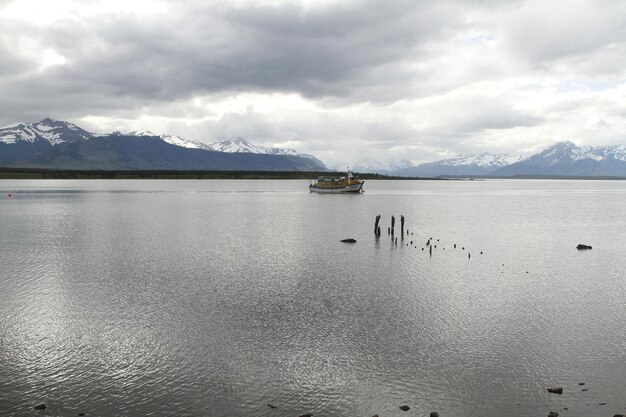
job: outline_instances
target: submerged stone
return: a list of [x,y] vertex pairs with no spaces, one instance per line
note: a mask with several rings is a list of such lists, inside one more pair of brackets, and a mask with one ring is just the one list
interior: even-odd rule
[[554,387],[556,388],[547,388],[547,390],[548,392],[557,394],[561,395],[563,392],[563,388],[559,387]]

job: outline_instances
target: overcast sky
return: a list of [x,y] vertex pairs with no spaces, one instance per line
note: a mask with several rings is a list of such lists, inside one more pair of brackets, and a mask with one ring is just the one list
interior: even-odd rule
[[0,124],[37,121],[45,117],[67,120],[93,132],[128,131],[142,128],[208,143],[238,135],[258,145],[289,147],[315,155],[330,165],[344,166],[365,158],[431,161],[460,153],[501,152],[533,152],[560,140],[571,140],[580,145],[626,144],[626,2],[622,0],[573,1],[421,0],[353,1],[314,0],[268,1],[70,0],[0,1]]

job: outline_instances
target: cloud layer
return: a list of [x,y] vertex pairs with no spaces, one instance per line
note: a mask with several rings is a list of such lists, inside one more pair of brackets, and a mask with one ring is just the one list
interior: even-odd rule
[[54,1],[0,1],[0,57],[0,124],[38,120],[47,116],[69,120],[95,131],[148,129],[206,142],[238,135],[258,144],[290,146],[341,166],[369,156],[426,161],[459,153],[533,151],[558,140],[569,139],[585,145],[625,143],[626,111],[626,4],[605,0],[572,2],[449,0],[415,1],[240,1],[226,2],[145,0],[135,1]]

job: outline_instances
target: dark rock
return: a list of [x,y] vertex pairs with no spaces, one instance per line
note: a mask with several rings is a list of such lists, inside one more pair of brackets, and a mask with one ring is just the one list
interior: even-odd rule
[[561,395],[563,392],[563,388],[559,387],[557,388],[547,388],[547,390],[548,392],[557,394]]
[[406,411],[410,410],[410,407],[406,405],[401,406],[399,407],[402,411]]
[[589,390],[588,388],[585,388],[580,391],[585,392]]
[[587,245],[583,244],[578,244],[576,248],[576,249],[581,250],[593,249],[592,248],[592,246]]
[[350,238],[346,239],[344,239],[339,242],[348,243],[355,243],[357,242],[356,239]]
[[42,404],[32,407],[36,410],[45,410],[47,408],[46,404]]
[[298,417],[311,417],[314,415],[311,413],[306,413],[308,414],[303,414]]
[[430,415],[430,417],[439,417],[439,413],[437,412],[431,412]]
[[583,386],[586,384],[583,382],[578,383],[579,386]]
[[599,402],[598,405],[607,405],[607,403],[605,402]]
[[559,413],[554,411],[550,411],[548,414],[548,417],[558,417],[559,415]]
[[271,404],[267,404],[267,407],[271,408],[269,409],[274,409],[278,408],[278,407]]
[[79,411],[78,416],[82,416],[80,417],[85,416],[85,413],[84,412],[80,412]]
[[624,415],[622,414],[616,414],[612,417],[624,417]]

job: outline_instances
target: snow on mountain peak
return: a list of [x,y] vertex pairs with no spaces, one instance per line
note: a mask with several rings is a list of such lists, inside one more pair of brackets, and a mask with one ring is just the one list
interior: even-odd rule
[[520,154],[515,154],[511,155],[502,153],[500,154],[492,154],[488,152],[485,152],[480,154],[466,155],[460,155],[436,162],[440,165],[457,166],[466,166],[473,165],[481,167],[499,167],[509,165],[524,159],[524,156]]
[[241,137],[237,137],[233,138],[228,138],[212,143],[209,147],[215,151],[231,153],[251,153],[260,154],[279,155],[310,156],[305,154],[300,154],[295,150],[287,148],[273,148],[251,144]]
[[141,130],[136,130],[128,133],[129,136],[154,136],[158,137],[160,135],[157,135],[148,130],[140,129]]
[[194,149],[209,149],[207,145],[182,138],[178,136],[165,134],[161,135],[154,134],[154,133],[148,130],[141,129],[127,133],[128,136],[147,137],[158,137],[167,143],[177,146]]
[[46,118],[36,123],[16,123],[0,128],[0,142],[8,144],[14,144],[20,142],[24,142],[33,143],[39,141],[46,142],[55,145],[66,142],[71,142],[92,138],[92,134],[69,122],[58,121],[50,118]]

